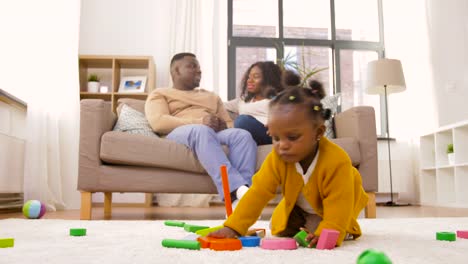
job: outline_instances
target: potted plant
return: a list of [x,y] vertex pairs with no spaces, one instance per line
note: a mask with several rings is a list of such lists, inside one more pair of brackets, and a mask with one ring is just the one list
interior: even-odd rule
[[450,165],[453,165],[454,163],[454,148],[453,143],[449,143],[447,146],[446,152],[448,155],[448,160]]
[[98,75],[96,74],[90,74],[90,76],[88,78],[88,87],[87,85],[88,92],[92,93],[96,93],[99,91],[100,83],[100,79]]

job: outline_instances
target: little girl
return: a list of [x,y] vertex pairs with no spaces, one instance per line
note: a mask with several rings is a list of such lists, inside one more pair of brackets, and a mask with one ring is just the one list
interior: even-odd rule
[[208,235],[217,238],[233,237],[245,235],[249,227],[255,223],[268,201],[275,197],[279,186],[283,197],[275,209],[271,219],[271,231],[272,235],[292,237],[302,229],[307,230],[309,234],[306,239],[310,247],[316,244],[323,228],[338,230],[340,234],[337,245],[341,244],[348,234],[355,238],[362,234],[357,219],[360,212],[366,205],[368,198],[362,186],[361,177],[358,171],[353,167],[350,159],[346,152],[323,136],[325,130],[324,121],[330,118],[330,110],[323,108],[320,102],[324,95],[323,86],[314,84],[312,88],[291,87],[281,93],[270,102],[268,121],[268,131],[273,140],[273,149],[253,178],[253,184],[237,205],[236,209],[224,223],[225,227]]

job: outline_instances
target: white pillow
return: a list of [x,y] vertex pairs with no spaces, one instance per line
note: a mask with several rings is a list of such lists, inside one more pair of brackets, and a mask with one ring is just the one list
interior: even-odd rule
[[336,137],[335,134],[333,122],[333,118],[334,116],[337,112],[338,107],[340,103],[341,93],[337,93],[337,94],[329,96],[324,97],[321,101],[322,104],[324,108],[328,108],[331,110],[332,114],[330,119],[325,121],[326,130],[324,136],[331,139]]
[[158,137],[157,133],[154,133],[147,120],[144,114],[132,108],[125,104],[123,104],[117,121],[112,131],[117,131],[124,132],[132,134],[140,134],[148,136],[154,136]]

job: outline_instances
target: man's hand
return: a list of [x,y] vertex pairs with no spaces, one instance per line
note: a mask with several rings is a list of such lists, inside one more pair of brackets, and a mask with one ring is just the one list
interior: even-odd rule
[[227,128],[227,126],[226,122],[222,119],[212,114],[208,114],[210,115],[205,116],[202,121],[203,124],[210,127],[216,132],[218,132],[222,130]]
[[235,231],[232,229],[228,227],[224,227],[224,228],[218,230],[210,233],[209,232],[208,237],[221,238],[234,238],[238,236],[239,234]]

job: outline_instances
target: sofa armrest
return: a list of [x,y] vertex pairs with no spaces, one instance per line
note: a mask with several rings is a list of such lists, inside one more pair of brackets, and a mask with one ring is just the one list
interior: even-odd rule
[[368,192],[376,192],[378,188],[378,174],[377,143],[375,112],[372,106],[357,106],[340,113],[335,116],[335,132],[337,138],[350,137],[356,138],[359,144],[361,157],[361,161],[358,168],[362,178],[364,189]]
[[89,172],[95,170],[102,164],[100,158],[100,154],[101,138],[104,133],[112,129],[116,120],[116,116],[112,111],[111,102],[104,101],[100,99],[85,99],[80,101],[80,130],[79,153],[79,165],[78,190],[87,185],[98,179],[87,179],[94,174]]

